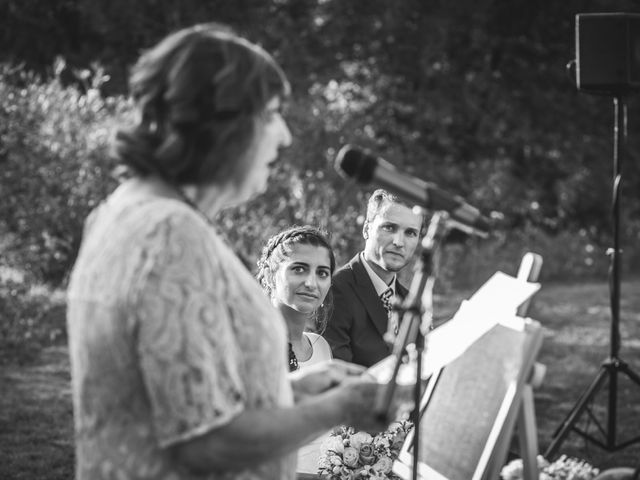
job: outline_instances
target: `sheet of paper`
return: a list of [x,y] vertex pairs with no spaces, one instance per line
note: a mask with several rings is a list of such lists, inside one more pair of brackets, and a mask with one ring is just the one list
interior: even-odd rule
[[[469,300],[463,301],[453,318],[428,334],[425,341],[425,350],[422,357],[422,378],[426,379],[446,365],[457,358],[484,334],[496,324],[501,323],[512,328],[524,328],[524,319],[516,316],[517,308],[539,290],[541,284],[524,281],[497,271]],[[392,377],[396,359],[391,355],[367,369],[380,383],[387,383]],[[410,362],[402,365],[395,381],[400,385],[414,384],[416,378],[415,363]]]
[[511,314],[515,314],[518,307],[535,294],[540,288],[540,283],[527,282],[499,271],[498,271],[481,287],[472,296],[469,300],[473,307],[482,311],[490,311],[494,313],[500,313],[505,312]]

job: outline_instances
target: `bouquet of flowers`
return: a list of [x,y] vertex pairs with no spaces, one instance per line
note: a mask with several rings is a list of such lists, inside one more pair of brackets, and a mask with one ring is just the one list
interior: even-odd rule
[[374,436],[362,431],[357,432],[351,427],[342,426],[336,428],[320,447],[321,454],[318,461],[318,473],[332,480],[348,480],[360,478],[372,480],[400,480],[392,471],[393,462],[397,458],[406,437],[412,426],[411,421],[395,422],[389,429]]
[[[546,459],[539,455],[537,459],[540,480],[592,480],[599,474],[599,470],[585,461],[563,455],[551,464]],[[502,480],[522,480],[523,476],[523,466],[522,459],[515,459],[502,468],[501,475]]]

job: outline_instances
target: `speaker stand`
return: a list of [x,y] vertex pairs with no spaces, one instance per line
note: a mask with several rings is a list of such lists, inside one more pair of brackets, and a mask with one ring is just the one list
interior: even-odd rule
[[[554,456],[567,435],[572,430],[606,451],[617,451],[640,441],[640,436],[621,442],[617,441],[616,423],[617,419],[617,395],[619,374],[626,375],[636,386],[640,386],[640,377],[619,357],[620,343],[619,317],[620,303],[620,255],[619,240],[621,168],[627,131],[627,110],[624,95],[615,95],[614,100],[615,121],[614,130],[613,195],[612,215],[613,219],[613,248],[607,251],[610,257],[609,281],[611,317],[610,334],[610,356],[602,364],[596,377],[582,395],[553,435],[552,441],[543,456],[548,459]],[[607,422],[604,428],[588,406],[608,378]],[[587,412],[598,428],[604,440],[595,437],[574,425],[584,412]]]

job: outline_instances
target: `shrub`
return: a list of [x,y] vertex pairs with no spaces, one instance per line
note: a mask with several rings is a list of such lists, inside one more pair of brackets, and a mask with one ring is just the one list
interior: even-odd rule
[[[113,187],[114,183],[109,176],[109,165],[105,163],[108,136],[114,121],[128,106],[121,98],[103,99],[97,91],[104,78],[98,68],[95,76],[86,79],[88,89],[63,86],[58,76],[46,82],[32,74],[20,72],[5,65],[0,68],[0,161],[2,168],[0,183],[3,193],[3,201],[0,207],[0,234],[20,241],[5,240],[4,251],[8,253],[4,260],[29,271],[35,278],[55,284],[60,282],[68,271],[78,249],[83,221],[91,208]],[[62,65],[60,61],[55,71],[60,71]]]
[[[65,86],[59,77],[66,67],[61,59],[57,61],[52,79],[44,81],[35,75],[6,65],[0,67],[0,187],[4,193],[0,209],[0,263],[26,270],[33,279],[55,285],[62,284],[74,261],[80,242],[83,222],[90,210],[116,186],[110,173],[113,166],[108,156],[109,138],[116,124],[127,119],[132,113],[131,104],[123,96],[103,97],[99,89],[107,78],[99,66],[77,73],[78,82]],[[330,81],[317,81],[306,98],[292,102],[288,118],[296,143],[283,154],[286,158],[271,179],[269,191],[249,204],[223,212],[219,219],[220,230],[249,268],[253,268],[264,241],[274,232],[291,224],[313,223],[330,231],[338,262],[345,263],[362,245],[361,229],[367,194],[375,187],[364,189],[344,181],[328,166],[343,139],[341,131],[354,131],[359,138],[389,149],[392,142],[377,140],[372,127],[376,118],[384,115],[383,107],[367,89],[358,89],[356,81],[343,85]],[[544,256],[543,277],[547,279],[576,278],[601,275],[607,263],[599,253],[604,236],[585,230],[544,228],[544,221],[521,220],[518,224],[498,229],[489,240],[472,240],[444,247],[440,278],[445,286],[477,286],[496,270],[513,271],[526,251],[532,250]],[[640,223],[623,222],[626,239],[637,239]],[[624,266],[639,264],[640,258],[631,248]],[[492,178],[506,173],[504,169],[487,167],[485,174]],[[447,165],[444,172],[455,172],[454,164]],[[509,184],[514,179],[507,175],[500,183]],[[381,76],[379,82],[389,82],[389,77]],[[498,198],[492,198],[490,204],[498,204]],[[476,181],[481,184],[481,171]],[[435,164],[427,167],[437,170]]]
[[2,322],[0,322],[0,364],[7,363],[25,363],[34,360],[42,347],[66,342],[66,310],[63,291],[32,283],[21,272],[5,267],[0,267],[0,310],[2,314]]
[[[521,229],[509,231],[494,231],[489,239],[470,239],[466,242],[445,246],[442,257],[444,289],[454,286],[460,288],[478,286],[488,279],[495,271],[499,270],[511,275],[516,275],[521,260],[524,254],[530,251],[542,255],[543,263],[540,275],[540,282],[567,280],[580,281],[606,278],[609,261],[606,248],[588,234],[585,230],[573,231],[569,230],[551,234],[535,228],[527,224]],[[637,265],[637,259],[624,263],[624,271],[629,274]]]

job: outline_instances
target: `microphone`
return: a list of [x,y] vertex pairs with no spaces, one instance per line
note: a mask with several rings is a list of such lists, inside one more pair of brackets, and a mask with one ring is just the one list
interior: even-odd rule
[[375,156],[369,152],[347,144],[338,151],[335,162],[335,169],[344,176],[355,179],[359,183],[368,184],[373,183],[379,185],[383,188],[420,206],[432,210],[443,210],[449,214],[452,226],[468,233],[472,233],[487,238],[490,227],[491,221],[476,208],[466,202],[462,197],[446,192],[433,183],[422,180],[401,172],[393,165],[382,158]]

